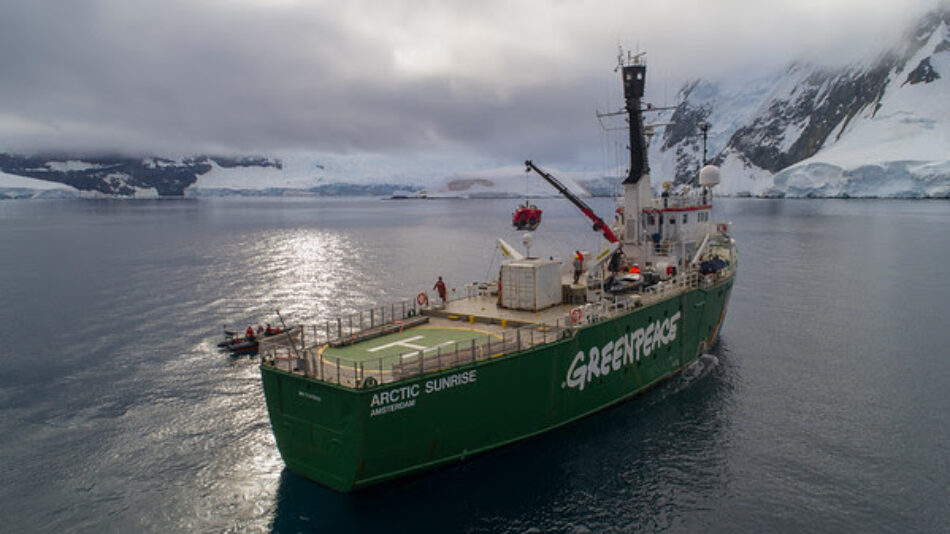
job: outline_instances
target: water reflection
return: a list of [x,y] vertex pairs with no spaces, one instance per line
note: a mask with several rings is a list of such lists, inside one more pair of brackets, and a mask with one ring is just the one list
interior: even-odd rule
[[[275,320],[275,308],[296,323],[413,295],[444,274],[451,287],[498,273],[491,256],[497,236],[517,245],[521,236],[507,229],[512,203],[507,201],[409,202],[245,199],[229,201],[105,203],[79,201],[0,203],[0,251],[0,289],[4,372],[0,377],[0,450],[3,454],[0,515],[10,531],[214,531],[316,530],[567,531],[580,525],[589,530],[758,531],[846,531],[856,523],[887,531],[941,531],[947,503],[944,444],[950,439],[946,387],[950,377],[944,333],[950,292],[946,237],[950,214],[945,202],[717,200],[717,215],[731,221],[743,256],[717,358],[722,363],[689,382],[689,374],[629,403],[533,440],[424,475],[352,496],[338,495],[287,473],[276,451],[255,363],[216,352],[222,322],[234,327]],[[600,238],[568,202],[544,200],[545,220],[535,242],[553,252],[567,242],[594,250]],[[610,213],[609,199],[590,200],[599,213]]]

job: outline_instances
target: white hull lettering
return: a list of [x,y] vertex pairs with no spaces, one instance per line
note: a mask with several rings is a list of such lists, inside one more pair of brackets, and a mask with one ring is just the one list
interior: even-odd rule
[[404,409],[414,407],[416,402],[415,398],[410,400],[378,407],[371,410],[370,415],[371,417]]
[[674,315],[666,319],[649,324],[646,328],[641,327],[635,331],[608,342],[601,347],[592,347],[586,352],[580,351],[575,355],[567,372],[566,379],[563,387],[575,388],[581,391],[596,377],[605,377],[611,373],[618,371],[624,366],[640,361],[641,357],[647,357],[653,352],[675,341],[678,333],[677,326],[682,313],[677,311]]
[[422,394],[430,394],[473,383],[477,381],[477,370],[473,369],[466,371],[425,381],[424,385],[412,384],[372,394],[370,416],[373,417],[416,406],[417,398]]
[[380,392],[374,394],[370,406],[374,407],[407,400],[418,396],[420,389],[419,384],[413,384]]
[[455,374],[445,377],[441,377],[437,379],[429,380],[425,383],[425,394],[441,391],[476,381],[477,375],[477,370],[472,370]]

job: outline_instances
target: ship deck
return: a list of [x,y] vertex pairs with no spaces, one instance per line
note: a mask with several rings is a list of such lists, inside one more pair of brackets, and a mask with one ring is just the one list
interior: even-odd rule
[[564,302],[538,311],[516,310],[499,306],[497,295],[491,295],[484,284],[467,287],[463,296],[441,305],[430,304],[424,299],[403,301],[328,320],[323,323],[295,329],[293,336],[279,336],[262,341],[260,353],[263,365],[349,388],[370,387],[428,373],[444,370],[524,350],[571,336],[576,329],[670,298],[695,288],[709,288],[734,275],[734,264],[716,275],[702,275],[696,271],[682,274],[638,292],[616,296],[599,294],[580,284],[564,284]]

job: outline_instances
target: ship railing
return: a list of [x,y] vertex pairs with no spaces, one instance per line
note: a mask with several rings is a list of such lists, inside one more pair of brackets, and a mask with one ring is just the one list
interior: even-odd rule
[[273,335],[260,338],[258,353],[261,355],[262,360],[272,358],[278,354],[300,354],[302,357],[302,349],[306,346],[307,338],[307,328],[301,325],[298,325],[289,327],[286,331]]
[[399,328],[401,324],[419,316],[419,310],[414,300],[409,299],[364,309],[327,320],[321,323],[309,325],[305,328],[310,345],[344,345],[353,343],[375,335],[385,333],[388,327]]
[[661,281],[647,288],[641,290],[640,294],[646,302],[653,302],[657,300],[661,300],[681,293],[690,289],[702,287],[708,287],[715,283],[715,279],[694,270],[688,272],[679,274],[667,280]]
[[[445,303],[442,302],[437,293],[433,291],[431,296],[429,290],[422,290],[417,295],[417,312],[423,309],[442,309],[449,303],[454,301],[467,299],[479,296],[490,295],[492,286],[497,287],[497,282],[475,282],[465,285],[460,288],[454,287],[447,287],[447,291]],[[425,296],[424,300],[421,295]]]
[[465,286],[465,298],[472,299],[472,298],[492,296],[497,295],[497,281],[490,281],[488,282],[474,282]]
[[434,347],[366,360],[357,360],[343,357],[323,355],[324,345],[313,344],[308,346],[268,345],[261,349],[262,363],[284,371],[300,374],[314,379],[350,388],[376,387],[376,385],[394,382],[499,357],[563,339],[572,335],[572,327],[570,315],[556,320],[555,324],[533,324],[504,330],[499,333],[461,341],[447,343]]

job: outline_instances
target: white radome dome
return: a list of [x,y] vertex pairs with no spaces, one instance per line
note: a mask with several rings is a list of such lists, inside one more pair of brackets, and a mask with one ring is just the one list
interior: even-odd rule
[[720,183],[720,168],[714,165],[705,165],[700,171],[699,182],[701,186],[712,187]]

